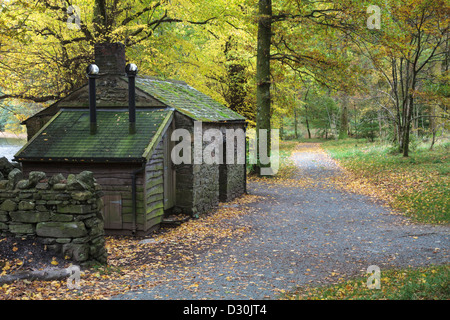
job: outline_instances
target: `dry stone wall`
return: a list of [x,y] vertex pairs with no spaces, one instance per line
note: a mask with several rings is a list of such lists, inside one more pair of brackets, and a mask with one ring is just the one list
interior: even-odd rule
[[36,239],[56,254],[80,263],[94,262],[107,263],[107,252],[105,248],[104,225],[101,209],[102,204],[101,199],[102,193],[91,172],[85,171],[77,175],[70,175],[66,178],[61,173],[48,178],[44,172],[32,171],[26,179],[23,175],[21,170],[9,164],[3,157],[0,161],[0,232],[2,236],[30,237]]

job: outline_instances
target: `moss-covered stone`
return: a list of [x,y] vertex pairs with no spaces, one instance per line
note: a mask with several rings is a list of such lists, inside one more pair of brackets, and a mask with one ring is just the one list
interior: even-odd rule
[[29,211],[15,211],[10,213],[11,220],[16,222],[33,223],[37,223],[43,221],[48,221],[50,218],[50,214],[49,212]]
[[36,184],[35,188],[39,190],[46,190],[50,188],[48,187],[50,187],[48,182],[40,182]]
[[0,211],[0,222],[4,222],[9,221],[9,217],[8,213],[4,211]]
[[20,201],[18,207],[19,210],[34,210],[36,205],[35,204],[34,202],[30,201]]
[[37,224],[36,229],[36,235],[44,237],[52,237],[56,238],[63,237],[61,238],[69,237],[73,238],[87,236],[87,231],[83,222],[42,222]]
[[80,262],[86,261],[89,257],[89,245],[85,244],[81,244],[67,243],[62,246],[62,253],[64,256],[68,256],[69,258],[74,260]]
[[33,197],[33,192],[21,192],[19,195],[19,199],[32,199]]
[[9,232],[16,234],[31,234],[35,232],[34,225],[32,224],[25,223],[23,224],[9,224]]
[[13,211],[17,209],[17,203],[9,199],[6,199],[0,206],[0,210],[5,211]]
[[7,189],[9,182],[8,180],[0,180],[0,190],[4,190]]
[[29,173],[28,181],[29,180],[32,187],[34,187],[42,180],[46,179],[46,175],[44,172],[38,171],[33,171]]
[[70,174],[67,179],[67,190],[72,191],[80,191],[85,190],[85,185],[78,180],[75,175],[71,174]]
[[74,220],[73,217],[73,215],[67,214],[53,214],[50,219],[51,221],[60,222],[69,222]]
[[8,175],[9,184],[8,182],[8,188],[13,189],[14,189],[16,185],[19,181],[23,179],[23,172],[16,168],[15,167]]
[[53,190],[60,191],[65,190],[67,186],[67,184],[63,183],[57,183],[53,185]]
[[71,242],[71,238],[57,238],[56,241],[56,243],[63,244],[69,243]]
[[32,188],[32,186],[29,180],[28,179],[25,179],[18,181],[16,185],[16,188],[22,190],[24,190]]
[[92,197],[92,193],[89,191],[76,191],[71,193],[71,197],[75,200],[81,201],[85,201],[91,199]]
[[80,182],[84,184],[85,186],[89,188],[93,188],[94,186],[95,178],[94,180],[93,172],[89,171],[84,171],[76,175],[76,179]]
[[85,214],[93,212],[93,211],[90,205],[68,205],[61,204],[57,205],[57,211],[58,213],[69,214]]
[[60,184],[64,182],[63,181],[65,182],[66,179],[65,178],[61,173],[60,173],[53,175],[48,181],[50,185]]

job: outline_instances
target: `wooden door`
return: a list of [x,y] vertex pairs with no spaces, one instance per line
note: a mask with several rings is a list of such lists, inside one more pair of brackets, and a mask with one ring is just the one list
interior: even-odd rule
[[168,128],[165,135],[163,140],[164,156],[164,210],[167,210],[171,208],[175,205],[175,176],[174,171],[172,166],[171,153],[173,146],[174,142],[172,142],[170,138],[173,130],[173,122]]
[[104,220],[104,225],[105,229],[122,229],[122,199],[120,194],[107,194],[102,197],[103,202],[103,206],[102,213]]

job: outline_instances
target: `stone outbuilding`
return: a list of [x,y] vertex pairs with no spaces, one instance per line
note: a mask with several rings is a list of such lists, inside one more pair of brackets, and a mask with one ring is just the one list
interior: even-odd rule
[[[130,78],[125,75],[125,47],[119,43],[95,45],[95,62],[100,71],[96,80],[94,110],[89,85],[84,86],[25,121],[29,141],[15,156],[15,160],[21,163],[24,174],[34,171],[43,171],[49,176],[56,173],[77,174],[83,171],[91,171],[103,190],[103,213],[105,221],[105,231],[110,234],[123,234],[144,235],[159,227],[165,213],[182,213],[197,215],[214,209],[220,201],[229,201],[244,193],[246,188],[245,141],[245,118],[183,82],[157,79],[139,75],[134,78],[135,89],[130,91]],[[192,142],[199,141],[196,133],[207,134],[209,129],[215,129],[216,137],[209,140],[218,139],[217,133],[221,132],[222,146],[234,158],[234,162],[226,161],[225,151],[218,154],[214,148],[212,155],[220,160],[213,163],[195,162],[195,156],[209,145],[207,139],[200,138],[200,149]],[[183,149],[180,154],[183,159],[189,151],[192,161],[175,164],[172,160],[172,151],[183,142],[181,138],[173,140],[172,134],[177,128],[189,133],[192,147]],[[93,111],[95,116],[95,132],[92,131]],[[130,122],[131,114],[135,115],[135,122]],[[131,95],[134,106],[130,107]]]

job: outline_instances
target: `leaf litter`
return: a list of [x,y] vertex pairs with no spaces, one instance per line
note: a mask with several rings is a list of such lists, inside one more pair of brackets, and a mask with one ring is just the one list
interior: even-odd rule
[[[258,200],[262,197],[251,195],[245,195],[225,204],[221,203],[215,211],[201,216],[197,219],[192,219],[174,228],[162,228],[147,237],[111,236],[106,236],[106,246],[108,253],[108,264],[104,266],[94,266],[87,268],[81,268],[80,289],[69,289],[66,280],[54,281],[18,281],[0,286],[0,300],[19,299],[57,300],[64,299],[85,299],[90,300],[107,299],[111,296],[163,284],[171,281],[170,274],[167,279],[161,271],[174,265],[187,267],[203,253],[214,247],[221,247],[226,246],[227,241],[241,236],[252,228],[241,217],[254,209],[247,205]],[[10,274],[20,269],[27,257],[26,248],[33,248],[34,256],[39,252],[40,256],[33,264],[33,269],[42,269],[48,266],[69,267],[71,263],[62,259],[52,256],[50,252],[44,251],[31,240],[13,240],[4,238],[0,240],[0,271],[4,274]],[[195,285],[190,287],[195,289]]]

